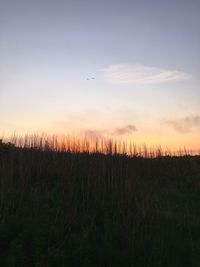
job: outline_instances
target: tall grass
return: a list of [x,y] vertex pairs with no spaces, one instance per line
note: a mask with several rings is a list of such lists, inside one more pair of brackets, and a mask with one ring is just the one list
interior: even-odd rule
[[199,266],[200,258],[200,214],[200,156],[166,156],[162,149],[150,153],[146,148],[140,151],[136,146],[131,150],[123,145],[119,146],[115,143],[109,141],[94,143],[94,147],[84,139],[82,144],[75,139],[64,139],[62,143],[57,137],[35,136],[27,136],[23,138],[13,137],[8,144],[0,144],[0,266],[4,267],[57,267],[75,266],[98,267],[162,267],[178,267]]
[[118,139],[103,138],[93,137],[95,138],[85,136],[84,138],[77,137],[73,136],[55,136],[57,135],[50,136],[46,134],[39,135],[35,134],[33,135],[28,135],[22,136],[14,135],[10,137],[4,138],[0,138],[4,142],[10,143],[20,148],[27,148],[36,149],[44,151],[66,152],[77,153],[101,153],[109,155],[126,155],[132,157],[137,157],[153,158],[161,156],[175,156],[196,155],[200,155],[200,150],[190,150],[185,148],[181,148],[177,151],[171,151],[170,149],[161,147],[160,145],[150,147],[145,144],[141,145],[137,145],[135,142],[125,141]]

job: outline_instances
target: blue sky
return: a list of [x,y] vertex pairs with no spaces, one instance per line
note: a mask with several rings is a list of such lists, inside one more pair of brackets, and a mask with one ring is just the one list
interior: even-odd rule
[[82,132],[86,131],[103,135],[113,136],[121,134],[121,138],[130,138],[140,142],[167,144],[172,147],[185,145],[191,147],[200,146],[198,139],[200,131],[200,79],[200,55],[199,51],[200,43],[200,4],[199,0],[183,1],[119,0],[96,1],[54,0],[25,0],[0,0],[0,120],[2,132],[9,133],[15,131],[20,133],[44,131],[52,133]]

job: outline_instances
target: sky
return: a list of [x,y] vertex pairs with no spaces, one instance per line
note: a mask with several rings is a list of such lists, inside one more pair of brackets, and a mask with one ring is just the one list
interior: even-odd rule
[[173,150],[184,147],[191,149],[200,149],[200,35],[200,0],[194,0],[114,0],[12,0],[0,0],[0,135],[21,134],[29,133],[68,134],[87,135],[93,137],[108,137],[128,140],[149,145],[161,145]]

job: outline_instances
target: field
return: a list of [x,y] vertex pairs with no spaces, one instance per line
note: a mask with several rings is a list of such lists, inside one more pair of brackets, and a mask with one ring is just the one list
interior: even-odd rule
[[24,146],[20,148],[10,144],[0,144],[0,267],[15,267],[45,267],[49,266],[68,267],[127,267],[168,267],[188,267],[199,266],[200,260],[200,156],[181,155],[183,156],[162,155],[158,152],[156,157],[144,157],[136,153],[130,155],[115,153],[90,153],[86,151],[52,151],[47,145],[39,148],[28,147]]

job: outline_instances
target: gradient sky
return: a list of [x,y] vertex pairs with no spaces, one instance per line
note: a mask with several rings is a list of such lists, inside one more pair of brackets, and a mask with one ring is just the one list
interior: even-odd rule
[[193,149],[200,149],[200,30],[200,0],[136,0],[83,0],[0,0],[0,134],[8,135],[14,132],[21,133],[37,133],[42,132],[62,134],[75,133],[82,134],[86,132],[92,136],[102,136],[132,140],[138,143],[143,143],[167,146],[173,150],[183,146]]

